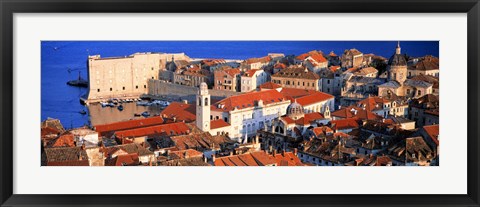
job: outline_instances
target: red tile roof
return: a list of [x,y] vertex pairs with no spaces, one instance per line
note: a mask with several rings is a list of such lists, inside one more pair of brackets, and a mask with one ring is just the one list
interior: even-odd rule
[[108,159],[105,160],[105,166],[132,166],[139,165],[140,161],[139,162],[139,157],[137,153],[133,153],[131,154],[125,154],[117,155],[116,157]]
[[279,153],[275,155],[277,166],[305,166],[297,156],[295,156],[293,152],[285,152],[283,153]]
[[435,143],[437,145],[439,145],[439,139],[438,141],[439,131],[439,125],[437,124],[438,125],[433,125],[423,126],[423,127],[425,131],[432,139]]
[[274,69],[285,69],[287,66],[283,63],[277,63],[274,65]]
[[237,68],[231,68],[233,69],[228,69],[224,70],[224,72],[233,77],[238,74],[240,74],[240,70]]
[[228,156],[224,157],[216,158],[214,164],[214,166],[256,166],[275,165],[276,163],[276,159],[272,156],[268,154],[264,151],[256,151],[258,152],[253,152],[245,154]]
[[243,74],[243,75],[247,77],[251,77],[254,76],[255,73],[261,70],[257,69],[251,69],[247,71]]
[[332,72],[336,72],[339,68],[340,70],[340,66],[330,66],[329,68]]
[[270,56],[264,56],[266,57],[256,58],[251,58],[246,60],[247,65],[248,64],[257,63],[259,62],[266,63],[272,60]]
[[155,126],[145,127],[127,130],[119,131],[115,132],[115,136],[119,138],[134,137],[150,136],[155,135],[177,135],[188,134],[190,131],[190,129],[185,123],[181,122],[178,122],[174,123],[166,124]]
[[168,154],[168,155],[170,158],[171,159],[182,159],[196,157],[202,157],[203,155],[203,153],[193,149],[185,149],[187,150],[170,151]]
[[313,131],[314,133],[317,137],[321,135],[326,135],[330,133],[333,133],[334,132],[330,127],[326,126],[320,126],[322,127],[317,127],[313,128]]
[[285,97],[289,99],[293,102],[295,98],[297,102],[298,103],[303,106],[307,106],[316,103],[325,101],[330,99],[334,99],[334,96],[333,96],[329,94],[313,90],[298,89],[290,88],[282,88],[280,91]]
[[59,132],[60,134],[60,131],[54,128],[50,127],[42,127],[41,130],[41,137],[43,138],[49,135],[53,135],[56,136]]
[[332,128],[339,130],[348,129],[359,128],[358,119],[356,118],[346,118],[348,119],[335,120],[331,121]]
[[318,63],[326,62],[327,61],[325,57],[318,51],[314,51],[316,50],[306,53],[302,54],[296,57],[297,60],[302,60],[302,61],[309,57],[310,57],[316,61]]
[[297,98],[296,100],[297,102],[298,103],[303,106],[307,106],[315,103],[322,102],[332,99],[335,97],[329,94],[317,91],[316,90],[313,94]]
[[213,120],[210,122],[210,126],[212,126],[209,128],[214,129],[221,128],[223,127],[230,126],[230,124],[226,122],[222,119],[216,119],[218,120]]
[[281,86],[272,82],[267,82],[259,86],[259,88],[264,89],[272,89],[281,88]]
[[[364,110],[361,108],[353,106],[349,106],[335,111],[331,113],[331,116],[342,118],[357,118],[363,120],[381,120],[384,118],[370,111]],[[354,111],[356,111],[356,115],[355,113]],[[353,112],[352,110],[353,108]]]
[[212,110],[229,111],[233,110],[234,108],[241,109],[253,107],[257,104],[257,101],[262,100],[264,105],[285,101],[283,95],[276,90],[267,90],[263,91],[255,91],[229,97],[222,100],[212,105]]
[[194,104],[188,104],[177,102],[173,102],[163,110],[160,114],[164,117],[172,119],[175,118],[177,122],[178,121],[192,122],[196,120],[196,108]]
[[107,133],[117,131],[131,129],[142,127],[157,125],[165,123],[162,117],[156,116],[158,117],[152,117],[141,119],[124,121],[101,125],[94,126],[95,130],[103,136]]
[[228,137],[220,135],[214,136],[207,132],[203,132],[205,133],[195,134],[183,135],[171,137],[171,139],[174,143],[174,144],[179,150],[192,149],[204,149],[219,148],[221,144],[232,141],[228,138]]
[[375,96],[373,97],[369,97],[358,102],[362,107],[365,106],[365,109],[369,111],[382,110],[383,108],[383,104],[386,103],[390,103],[390,101],[384,98],[383,98]]
[[75,135],[68,133],[66,133],[51,141],[46,145],[49,147],[75,147],[74,136]]
[[318,120],[324,119],[324,118],[322,114],[317,112],[312,112],[314,113],[309,113],[304,115],[304,117],[302,117],[296,120],[294,120],[287,116],[283,116],[281,117],[287,124],[291,124],[294,123],[297,125],[304,126],[310,124],[315,121]]

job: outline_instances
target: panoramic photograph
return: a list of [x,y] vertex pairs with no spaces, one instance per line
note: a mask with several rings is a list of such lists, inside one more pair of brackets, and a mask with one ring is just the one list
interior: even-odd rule
[[41,166],[296,166],[439,166],[439,41],[390,41],[41,41]]

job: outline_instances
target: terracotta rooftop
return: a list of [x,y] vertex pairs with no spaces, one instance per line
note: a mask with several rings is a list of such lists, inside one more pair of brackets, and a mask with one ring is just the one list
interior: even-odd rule
[[270,56],[264,56],[266,57],[256,58],[251,58],[246,60],[246,63],[249,64],[261,62],[262,63],[266,63],[272,60]]
[[187,150],[170,151],[168,154],[169,158],[172,159],[182,159],[196,157],[202,157],[203,155],[203,153],[193,149],[185,149]]
[[322,63],[327,61],[325,57],[322,55],[324,54],[318,51],[314,50],[307,53],[302,54],[296,57],[297,60],[302,60],[302,61],[310,57],[318,63]]
[[317,112],[312,112],[314,113],[310,113],[303,115],[305,116],[295,120],[292,119],[286,115],[281,117],[281,119],[285,121],[288,125],[289,124],[295,123],[297,125],[303,126],[308,125],[317,120],[325,119],[324,118],[322,114]]
[[259,88],[264,89],[272,89],[281,88],[281,86],[272,82],[267,82],[259,86]]
[[439,69],[439,58],[432,56],[425,56],[414,65],[411,66],[407,69],[412,70],[419,70],[423,71],[430,70],[435,70]]
[[101,125],[98,125],[94,126],[95,130],[96,131],[100,133],[103,137],[106,133],[111,132],[122,130],[132,129],[142,127],[157,125],[164,123],[164,119],[158,116],[156,117],[152,117],[140,119],[124,121]]
[[245,154],[228,156],[224,157],[216,158],[214,164],[214,166],[257,166],[276,165],[277,161],[274,157],[268,154],[264,151],[256,151],[258,152],[253,152]]
[[434,141],[436,145],[439,145],[439,139],[438,141],[439,133],[439,125],[437,124],[438,125],[433,125],[423,126],[423,128],[428,135],[429,136],[430,136],[433,141]]
[[277,153],[274,157],[278,166],[304,166],[304,165],[298,157],[292,152],[285,152],[281,153]]
[[359,128],[358,119],[356,118],[346,118],[348,119],[333,120],[331,121],[331,125],[333,129],[339,130],[348,129]]
[[210,128],[213,129],[221,128],[223,127],[230,126],[230,124],[226,122],[222,119],[216,119],[218,120],[214,120],[210,121]]
[[298,103],[303,106],[307,106],[311,104],[328,100],[335,98],[332,95],[325,93],[313,90],[298,89],[290,88],[282,88],[279,92],[285,96],[285,98],[289,99],[293,102],[296,98],[297,103]]
[[253,107],[257,105],[259,100],[262,100],[264,105],[286,101],[284,97],[281,93],[276,90],[266,90],[264,91],[255,91],[229,97],[222,100],[212,105],[211,109],[219,111],[229,111],[234,110],[234,108],[240,109],[249,108]]
[[64,133],[57,138],[50,141],[47,145],[47,147],[75,147],[74,136],[73,134],[69,133]]
[[175,136],[171,137],[171,139],[174,143],[174,144],[179,150],[194,149],[208,149],[217,148],[221,146],[219,145],[231,141],[228,137],[220,135],[214,136],[207,132],[203,132],[205,133],[195,134],[185,135]]
[[44,164],[48,166],[89,166],[88,157],[86,151],[79,147],[60,147],[58,148],[45,148],[45,157]]
[[124,130],[115,132],[115,136],[119,138],[123,138],[140,137],[144,136],[163,135],[171,136],[176,135],[188,134],[190,131],[190,129],[185,123],[181,122],[175,122],[177,123],[172,123],[154,126],[138,128],[134,129]]
[[194,104],[188,104],[177,102],[173,102],[168,106],[160,113],[163,117],[172,119],[175,118],[177,122],[178,121],[192,122],[196,120],[196,108]]
[[247,71],[243,74],[243,76],[250,77],[254,76],[256,72],[261,71],[263,70],[257,69],[251,69]]
[[105,159],[105,166],[135,166],[140,164],[139,158],[137,153],[133,153],[131,154],[125,154],[119,155],[113,158],[111,158]]

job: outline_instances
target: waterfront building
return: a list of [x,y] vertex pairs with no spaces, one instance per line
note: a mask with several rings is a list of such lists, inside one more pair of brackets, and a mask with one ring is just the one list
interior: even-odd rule
[[250,58],[244,61],[243,63],[246,67],[246,69],[262,69],[266,66],[273,64],[272,61],[272,57],[268,56],[263,56],[265,57],[255,58]]
[[184,68],[178,69],[173,74],[173,83],[181,85],[183,85],[195,87],[199,87],[201,83],[205,82],[208,85],[212,85],[213,80],[213,76],[210,71],[206,69],[202,69],[200,66],[194,65],[189,65]]
[[111,57],[103,58],[99,55],[89,56],[87,62],[89,86],[87,98],[88,101],[98,101],[113,98],[126,98],[137,97],[148,92],[147,83],[149,79],[158,79],[160,71],[165,69],[165,64],[168,57],[180,60],[189,60],[189,57],[183,53],[177,54],[155,53],[136,53],[129,56],[123,57]]
[[323,52],[314,50],[307,53],[302,54],[296,57],[295,58],[295,62],[296,64],[300,64],[304,66],[309,70],[315,73],[317,73],[322,69],[326,69],[328,66],[328,61],[324,56]]
[[245,72],[244,73],[241,77],[240,86],[241,84],[241,92],[248,92],[254,90],[259,86],[266,82],[270,80],[269,74],[267,74],[264,70],[260,69],[252,69]]
[[241,71],[237,68],[229,68],[225,69],[218,69],[214,71],[214,89],[217,90],[238,91],[240,91],[240,79]]
[[346,68],[359,67],[363,66],[364,59],[363,57],[363,53],[358,50],[354,48],[353,49],[345,50],[341,58],[341,64],[342,68]]
[[281,85],[282,87],[295,88],[311,90],[319,90],[319,76],[315,73],[311,71],[304,67],[298,66],[291,66],[271,76],[272,82]]

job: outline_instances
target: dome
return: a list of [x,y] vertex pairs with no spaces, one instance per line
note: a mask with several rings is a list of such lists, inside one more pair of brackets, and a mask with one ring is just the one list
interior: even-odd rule
[[393,66],[406,66],[407,64],[407,62],[405,56],[401,54],[395,54],[391,56],[388,62],[388,65]]
[[294,102],[290,104],[287,108],[287,115],[292,118],[296,120],[297,119],[301,117],[303,117],[304,114],[303,107],[295,101]]

